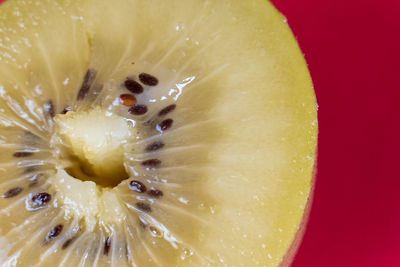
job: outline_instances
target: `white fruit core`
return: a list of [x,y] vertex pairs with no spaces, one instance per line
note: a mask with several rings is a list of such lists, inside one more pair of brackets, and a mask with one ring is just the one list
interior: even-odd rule
[[62,205],[67,217],[71,217],[76,216],[84,219],[85,225],[89,231],[93,231],[95,227],[99,222],[114,223],[121,223],[125,218],[124,212],[116,195],[111,189],[97,186],[95,182],[89,181],[80,181],[70,176],[65,170],[58,168],[56,176],[53,180],[53,185],[58,193],[58,202]]
[[81,111],[77,112],[71,111],[64,115],[57,115],[55,119],[56,125],[56,133],[53,140],[58,152],[57,156],[60,160],[62,165],[70,175],[81,180],[94,182],[98,185],[106,187],[114,187],[127,177],[124,166],[124,155],[125,151],[124,146],[128,143],[132,136],[133,123],[117,115],[112,114],[98,107],[87,111]]

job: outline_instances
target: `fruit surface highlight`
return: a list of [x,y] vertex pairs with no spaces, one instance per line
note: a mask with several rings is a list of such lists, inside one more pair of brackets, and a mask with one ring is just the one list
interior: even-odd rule
[[285,20],[271,4],[263,0],[230,1],[178,0],[81,0],[9,0],[0,6],[0,202],[0,266],[288,266],[300,239],[309,208],[315,168],[317,133],[316,102],[312,84],[304,58]]

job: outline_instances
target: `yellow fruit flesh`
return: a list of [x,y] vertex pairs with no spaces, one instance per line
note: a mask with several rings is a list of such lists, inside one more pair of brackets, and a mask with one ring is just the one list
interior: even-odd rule
[[[11,1],[0,7],[0,89],[2,135],[5,144],[20,144],[10,132],[21,127],[43,137],[41,151],[45,151],[46,143],[54,133],[54,125],[40,108],[51,98],[58,113],[67,105],[72,105],[77,112],[86,112],[80,107],[91,108],[100,105],[119,115],[123,112],[111,104],[115,99],[112,93],[125,77],[137,72],[156,73],[161,85],[145,92],[138,101],[155,99],[150,108],[155,112],[171,101],[176,103],[174,128],[161,135],[157,132],[141,132],[140,139],[131,144],[132,152],[126,155],[127,173],[133,177],[146,177],[166,193],[161,200],[154,202],[152,214],[142,214],[133,207],[135,196],[127,185],[129,179],[113,189],[99,193],[90,182],[82,182],[70,177],[61,182],[63,173],[53,174],[41,188],[54,193],[58,204],[37,213],[26,211],[24,199],[13,201],[0,199],[0,262],[18,262],[20,267],[35,263],[40,266],[85,266],[97,261],[97,266],[130,266],[262,266],[277,266],[285,255],[297,231],[309,197],[314,166],[317,129],[315,97],[306,65],[294,38],[283,18],[270,4],[260,0],[242,1],[83,1],[69,4],[43,1],[40,5]],[[65,233],[74,233],[78,221],[85,227],[84,234],[67,250],[59,249],[69,235],[47,246],[37,246],[48,231],[43,225],[55,225],[60,221],[65,221]],[[77,91],[88,68],[98,70],[97,82],[108,86],[93,103],[89,97],[85,104],[75,102]],[[147,139],[160,136],[169,147],[157,154],[164,164],[162,169],[150,172],[137,163],[149,156],[141,151]],[[10,157],[15,146],[0,157],[5,174],[0,181],[1,193],[21,183],[13,178],[18,177],[17,160]],[[156,225],[157,229],[142,231],[136,223],[141,217]],[[113,236],[109,258],[101,255],[105,236]],[[22,116],[12,100],[17,101],[30,117]],[[51,152],[38,155],[42,160],[53,159]],[[28,219],[32,221],[24,228],[23,223]],[[105,207],[107,202],[114,210]]]

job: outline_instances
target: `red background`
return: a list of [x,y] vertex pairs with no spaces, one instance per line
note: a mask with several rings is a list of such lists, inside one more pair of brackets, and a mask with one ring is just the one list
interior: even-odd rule
[[314,82],[319,106],[319,115],[320,129],[318,171],[314,203],[305,237],[292,267],[400,267],[400,184],[399,165],[400,139],[398,138],[400,89],[399,85],[400,65],[400,0],[274,0],[275,5],[286,15],[307,59]]
[[275,4],[287,17],[305,55],[313,78],[319,106],[319,121],[320,125],[318,169],[315,196],[310,219],[304,239],[296,258],[293,267],[400,267],[400,156],[399,121],[400,83],[400,0],[274,0]]

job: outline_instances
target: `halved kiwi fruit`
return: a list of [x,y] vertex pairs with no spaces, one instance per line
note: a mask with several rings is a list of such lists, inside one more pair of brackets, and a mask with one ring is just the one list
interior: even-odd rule
[[300,237],[301,223],[310,201],[317,140],[316,100],[307,67],[295,40],[285,20],[270,3],[263,0],[223,0],[219,1],[191,0],[68,0],[9,0],[0,6],[0,226],[0,262],[5,266],[268,266],[287,265]]

